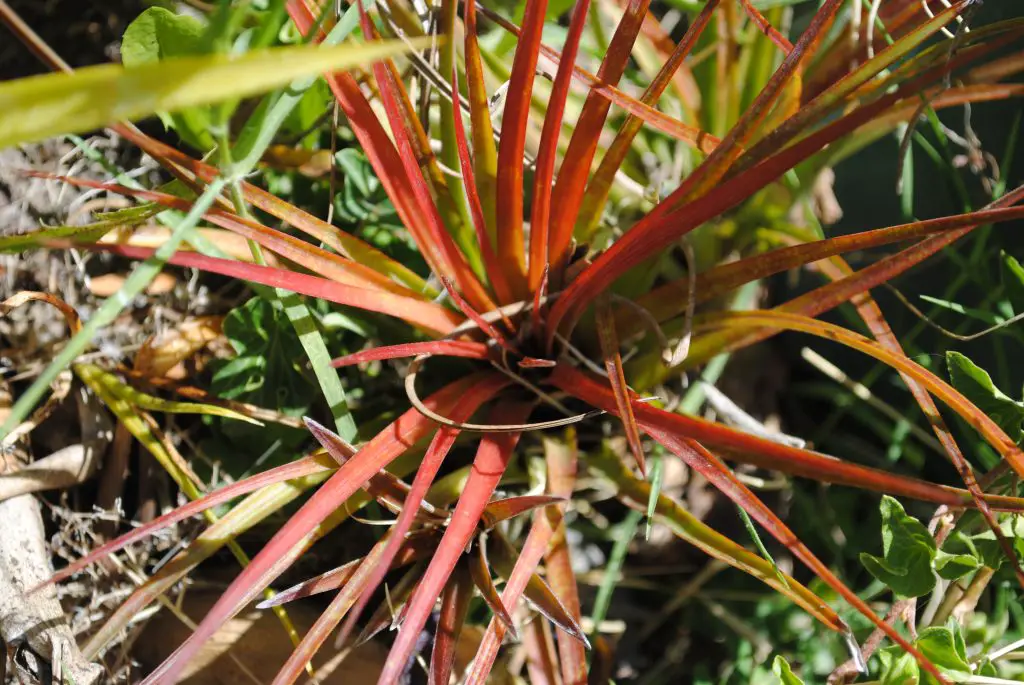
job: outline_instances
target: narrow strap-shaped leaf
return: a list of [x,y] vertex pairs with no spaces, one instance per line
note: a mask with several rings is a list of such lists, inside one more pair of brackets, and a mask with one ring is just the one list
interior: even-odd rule
[[358,364],[373,361],[412,357],[424,354],[439,356],[449,356],[483,360],[489,357],[490,351],[486,343],[460,340],[441,340],[416,343],[406,343],[377,347],[353,353],[335,359],[330,363],[335,369]]
[[[581,604],[571,557],[572,552],[567,539],[564,514],[558,506],[545,509],[545,519],[552,530],[552,535],[545,558],[547,579],[553,591],[577,624],[581,619]],[[575,431],[570,427],[561,438],[550,436],[543,438],[544,451],[547,468],[548,491],[554,495],[569,499],[575,489],[578,453]],[[560,659],[561,672],[564,685],[584,685],[587,681],[587,662],[584,644],[563,631],[558,631],[556,637]]]
[[[466,193],[470,217],[477,236],[477,240],[491,284],[500,302],[509,303],[514,300],[506,277],[494,251],[494,241],[488,230],[488,225],[477,182],[478,170],[474,168],[469,156],[469,151],[460,108],[453,120],[454,136],[459,166],[463,179],[462,187]],[[459,94],[457,75],[453,68],[451,80],[453,100],[457,100]],[[493,153],[493,140],[490,146]]]
[[[385,469],[380,469],[377,473],[370,477],[363,487],[371,497],[386,508],[394,512],[402,511],[406,506],[406,498],[410,488],[399,477]],[[306,416],[304,423],[310,432],[340,466],[344,466],[358,450],[344,440],[337,434]],[[440,519],[444,519],[431,505],[423,502],[412,508],[417,514]]]
[[[932,219],[880,229],[861,231],[838,237],[792,245],[717,266],[698,274],[694,294],[696,305],[713,300],[741,285],[843,253],[868,249],[943,232],[1024,218],[1024,207],[1012,207],[1001,209],[982,210],[970,213]],[[638,298],[637,303],[661,322],[681,315],[690,296],[688,278],[681,278],[658,287]],[[616,316],[620,332],[638,330],[641,322],[623,327],[624,322],[633,321],[637,318],[631,309],[622,309]]]
[[496,212],[497,253],[509,262],[506,275],[516,299],[526,299],[528,294],[523,225],[524,205],[524,159],[526,136],[530,105],[548,0],[526,0],[522,31],[515,51],[502,120],[502,133],[499,144],[498,158]]
[[56,572],[45,584],[61,582],[78,572],[135,542],[146,538],[167,527],[237,498],[276,483],[334,470],[334,462],[324,455],[308,456],[225,486],[178,507],[147,523],[139,526],[127,533],[92,550],[88,554]]
[[[381,274],[352,260],[342,257],[290,235],[270,228],[256,221],[216,207],[211,207],[203,217],[211,223],[251,240],[281,256],[333,280],[358,287],[378,289],[412,298],[425,299],[423,295],[398,284]],[[162,206],[187,212],[192,206],[188,200],[160,192],[129,188],[118,184],[98,182],[83,178],[59,176],[33,171],[32,176],[50,178],[78,186],[104,190],[126,196],[157,203]]]
[[[634,98],[615,87],[604,82],[600,78],[577,66],[572,66],[574,80],[580,89],[588,89],[638,117],[646,123],[676,139],[689,144],[705,152],[709,152],[719,144],[719,139],[700,129],[687,124],[661,112],[650,105]],[[487,15],[508,31],[522,39],[523,32],[516,26],[488,10]],[[551,61],[561,64],[562,54],[541,42],[539,49]]]
[[663,206],[664,210],[671,210],[683,202],[703,193],[716,184],[727,172],[732,164],[739,158],[750,139],[758,130],[785,92],[788,84],[795,78],[800,78],[800,74],[819,44],[826,36],[842,4],[842,0],[825,0],[816,11],[809,25],[762,90],[722,141],[702,164],[691,175],[686,178],[672,202]]
[[[553,282],[560,285],[562,270],[568,259],[569,240],[565,238],[566,234],[571,236],[599,140],[611,105],[610,101],[591,91],[587,97],[575,126],[560,168],[553,193],[559,200],[551,207],[548,251],[549,262],[553,265]],[[612,86],[618,84],[629,62],[632,48],[651,0],[630,0],[610,42],[597,74],[598,79]]]
[[[465,35],[464,54],[471,122],[471,135],[473,147],[474,181],[485,221],[485,225],[491,246],[497,246],[496,196],[497,154],[480,49],[477,35],[476,2],[466,2],[464,6],[464,23]],[[502,295],[498,289],[500,300],[504,303],[512,302],[511,294]]]
[[758,28],[763,33],[787,56],[792,51],[794,47],[792,43],[776,29],[770,23],[753,4],[751,0],[741,0],[741,4],[750,19]]
[[[663,430],[685,434],[717,450],[726,452],[736,461],[812,479],[893,494],[957,508],[972,507],[972,500],[968,492],[840,460],[834,457],[772,441],[694,416],[665,412],[640,404],[633,407],[639,421],[655,424]],[[587,375],[567,367],[559,366],[552,375],[551,382],[560,389],[577,388],[591,404],[600,396],[601,403],[614,402],[614,397],[607,385],[596,382]],[[989,505],[1001,511],[1018,511],[1024,504],[1024,499],[986,494],[985,498]]]
[[466,570],[461,566],[456,568],[442,592],[439,614],[433,643],[428,680],[428,685],[448,685],[454,665],[456,654],[456,646],[468,613],[473,587]]
[[[189,639],[147,677],[145,683],[173,682],[185,665],[198,651],[201,646],[226,621],[292,564],[321,524],[339,504],[353,494],[375,474],[416,442],[434,430],[435,424],[412,408],[367,443],[359,452],[324,483],[272,538],[252,561],[224,592]],[[433,410],[450,411],[451,405],[481,378],[470,376],[445,387],[426,400]]]
[[[884,258],[850,275],[819,287],[776,307],[774,311],[801,314],[805,316],[818,316],[850,300],[859,294],[893,279],[969,233],[975,227],[970,226],[938,235],[931,236],[908,248]],[[777,333],[778,329],[765,328],[760,330],[726,330],[714,332],[695,339],[686,363],[696,365],[722,353],[757,343]],[[987,210],[1010,206],[1024,200],[1024,186],[1020,186],[984,208]]]
[[598,301],[597,313],[597,329],[610,385],[615,396],[618,413],[623,423],[628,444],[641,472],[645,474],[645,459],[639,431],[633,412],[627,384],[624,376],[622,360],[620,355],[618,339],[615,329],[615,324],[608,297]]
[[[513,605],[528,591],[533,595],[536,608],[557,624],[561,622],[565,629],[572,631],[575,637],[586,644],[586,637],[551,591],[535,572],[548,546],[552,532],[549,526],[540,523],[540,516],[536,517],[521,551],[517,559],[504,538],[496,538],[495,560],[507,568],[503,571],[507,579],[502,595],[502,602],[507,606]],[[466,679],[467,685],[482,685],[487,679],[506,631],[501,623],[492,618],[475,656]]]
[[[436,274],[449,275],[475,299],[487,300],[479,283],[441,224],[436,207],[426,194],[425,182],[415,161],[392,89],[393,84],[387,71],[376,65],[380,78],[381,94],[388,104],[389,118],[393,120],[395,136],[403,146],[401,155],[379,121],[354,78],[346,72],[331,73],[325,77],[340,106],[404,225],[409,229],[426,260]],[[315,25],[315,16],[302,0],[288,0],[289,14],[301,32],[310,31]]]
[[356,601],[364,592],[371,573],[389,540],[390,536],[386,535],[375,543],[369,553],[359,561],[347,581],[303,637],[300,643],[292,652],[275,677],[272,685],[290,685],[294,683],[337,625]]
[[[681,188],[667,198],[610,248],[601,254],[565,289],[552,308],[548,318],[547,338],[549,346],[557,330],[569,328],[575,324],[584,307],[621,275],[654,253],[706,221],[735,206],[791,168],[828,144],[857,128],[902,99],[916,96],[919,91],[968,61],[979,57],[980,50],[970,53],[962,52],[936,67],[906,82],[897,90],[852,111],[768,158],[717,186],[715,192],[700,196],[677,211],[668,211],[686,189]],[[1010,39],[1005,38],[984,45],[983,50],[996,50]]]
[[[481,440],[470,475],[437,551],[409,603],[405,619],[378,680],[379,685],[386,685],[395,681],[405,667],[422,629],[467,543],[476,534],[479,517],[497,486],[520,436],[519,433],[486,433]],[[517,424],[526,420],[533,409],[533,403],[504,403],[491,410],[488,422],[498,424]]]
[[[327,245],[337,252],[396,280],[415,292],[432,296],[436,295],[417,274],[370,245],[280,198],[245,181],[241,185],[245,201]],[[179,166],[207,183],[217,177],[218,171],[215,167],[193,159],[187,155],[161,142],[148,137],[132,127],[116,126],[114,130],[174,171]]]
[[[933,664],[891,626],[880,618],[796,537],[789,528],[714,455],[684,433],[669,432],[644,419],[649,416],[673,415],[636,401],[634,408],[644,429],[650,436],[686,462],[689,466],[699,472],[720,491],[746,510],[750,515],[843,598],[916,659],[921,666],[941,682],[946,681]],[[586,385],[577,385],[569,392],[610,411],[614,410],[615,402],[609,390],[599,391],[600,384],[588,380]],[[574,371],[575,376],[586,376]]]
[[417,586],[427,564],[426,560],[416,563],[403,575],[395,585],[389,586],[387,595],[388,601],[382,602],[367,621],[363,629],[357,637],[347,642],[340,640],[335,640],[335,648],[356,647],[367,642],[390,626],[394,626],[404,611],[409,598]]
[[823,581],[899,646],[914,657],[921,667],[942,683],[948,682],[930,660],[926,657],[891,625],[876,615],[866,603],[843,583],[776,515],[719,460],[697,442],[677,436],[652,431],[651,436],[705,477],[720,491],[744,509],[774,537],[785,546]]
[[[411,199],[422,223],[422,234],[417,242],[424,257],[435,251],[439,258],[433,269],[438,276],[451,278],[475,307],[488,311],[496,307],[473,272],[449,231],[444,226],[439,212],[420,169],[414,147],[414,132],[408,130],[402,106],[404,88],[399,82],[395,74],[384,62],[372,63],[372,69],[395,143],[400,161],[412,195]],[[374,38],[374,30],[360,1],[360,20],[365,38],[369,41]]]
[[[207,528],[184,550],[156,572],[131,594],[90,638],[83,651],[91,659],[104,650],[143,609],[169,590],[199,564],[233,542],[236,537],[302,495],[307,490],[323,482],[329,476],[327,471],[291,479],[285,482],[276,482],[252,493],[225,515]],[[348,516],[348,510],[341,509],[335,525]],[[350,507],[356,508],[362,503],[349,501]],[[324,532],[333,526],[325,524]],[[362,504],[369,499],[364,497]]]
[[[461,320],[457,313],[434,303],[408,298],[385,292],[355,287],[318,277],[277,268],[245,263],[188,252],[178,252],[166,259],[169,264],[193,268],[266,285],[358,308],[390,315],[440,335],[448,334]],[[80,246],[85,249],[116,254],[133,259],[146,259],[154,254],[154,250],[120,245],[104,245],[94,244]]]
[[[900,372],[901,377],[914,397],[969,492],[976,507],[986,522],[1013,568],[1019,584],[1024,588],[1024,572],[1015,553],[985,498],[971,465],[967,461],[927,389],[910,375]],[[877,304],[868,292],[854,300],[857,310],[877,342],[897,356],[907,357]],[[835,258],[824,265],[822,269],[834,280],[850,274],[852,270],[844,260]]]
[[[108,64],[83,68],[75,72],[50,74],[8,81],[0,85],[0,147],[36,141],[56,135],[94,130],[116,121],[144,118],[158,111],[169,111],[257,94],[289,83],[296,78],[324,71],[350,68],[410,49],[402,41],[369,45],[350,45],[322,48],[303,46],[254,51],[243,55],[215,54],[173,58],[127,68],[119,64]],[[77,93],[77,98],[68,98],[70,92]]]
[[538,154],[536,160],[531,214],[528,277],[529,293],[537,293],[541,287],[541,282],[549,267],[549,229],[555,166],[566,103],[573,70],[591,0],[576,0],[563,50],[546,110]]
[[97,385],[103,387],[113,396],[141,409],[157,412],[207,415],[235,419],[262,426],[260,422],[226,407],[190,402],[170,401],[143,393],[122,382],[113,374],[93,364],[83,362],[75,365],[76,374],[91,386]]
[[468,555],[467,563],[469,572],[473,583],[497,620],[503,624],[515,640],[519,638],[511,615],[495,585],[491,574],[487,551],[482,543],[484,538],[480,537]]
[[[273,598],[265,600],[256,606],[260,609],[264,609],[340,588],[346,584],[352,577],[363,558],[359,558],[292,586],[275,594]],[[431,530],[418,534],[410,534],[402,543],[390,566],[391,569],[408,565],[429,557],[440,537]]]
[[[356,623],[372,594],[383,580],[393,557],[398,553],[398,542],[404,538],[413,525],[415,510],[422,506],[436,475],[461,431],[447,426],[441,426],[432,440],[421,462],[405,500],[405,504],[393,528],[393,541],[385,550],[380,563],[368,583],[369,591],[362,597],[342,628],[338,641],[344,642],[354,629]],[[493,373],[481,376],[480,380],[452,405],[449,417],[458,422],[468,421],[478,409],[509,383],[509,378]]]
[[708,317],[699,323],[700,327],[724,327],[747,328],[767,327],[798,331],[835,341],[871,356],[894,369],[911,377],[963,418],[965,422],[979,432],[994,449],[1005,459],[1018,474],[1024,476],[1024,453],[999,425],[953,388],[933,374],[903,355],[898,355],[874,341],[835,325],[800,315],[773,311],[751,311],[747,312],[723,312]]
[[[585,647],[589,647],[589,643],[580,625],[565,607],[550,587],[535,570],[546,550],[546,541],[550,540],[546,523],[542,514],[537,512],[531,525],[531,532],[535,527],[540,531],[531,543],[529,534],[522,553],[517,556],[514,548],[502,534],[496,533],[489,537],[494,566],[509,582],[517,574],[516,567],[519,563],[519,558],[525,554],[528,560],[535,559],[535,552],[528,545],[541,546],[541,554],[533,566],[522,593],[534,608],[562,631],[582,643]],[[503,595],[503,601],[507,601],[509,597]]]
[[[659,521],[664,524],[677,536],[715,558],[723,561],[765,583],[795,603],[824,625],[836,631],[843,631],[843,625],[838,615],[826,602],[793,578],[785,576],[786,584],[781,583],[768,562],[708,526],[663,492],[655,499],[655,511]],[[650,484],[634,476],[623,462],[607,451],[596,451],[588,457],[588,466],[613,482],[618,489],[618,496],[629,506],[638,511],[644,511],[650,499],[652,489]]]
[[788,142],[811,122],[821,120],[834,108],[841,105],[846,98],[886,68],[896,63],[948,24],[970,4],[970,0],[961,0],[936,13],[935,17],[903,36],[849,73],[805,105],[782,125],[767,135],[749,151],[748,158],[753,161],[761,158],[769,151],[777,149]]
[[548,495],[524,495],[495,500],[487,504],[481,517],[481,525],[486,529],[493,528],[499,523],[535,509],[565,502],[563,497]]

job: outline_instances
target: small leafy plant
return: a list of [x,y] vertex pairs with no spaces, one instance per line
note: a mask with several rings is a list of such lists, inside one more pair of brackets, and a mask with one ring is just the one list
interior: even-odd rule
[[[249,282],[259,297],[231,315],[236,358],[215,372],[216,394],[296,413],[309,407],[302,390],[272,380],[270,345],[288,345],[287,362],[310,367],[331,413],[333,429],[305,420],[323,449],[206,494],[171,454],[164,463],[192,501],[107,544],[56,574],[56,582],[162,527],[206,511],[211,526],[133,594],[85,648],[95,656],[138,611],[257,521],[303,497],[300,505],[253,559],[234,549],[244,568],[187,641],[144,682],[169,684],[224,622],[260,596],[279,612],[292,599],[326,591],[336,594],[273,682],[293,683],[339,625],[339,645],[369,639],[394,622],[398,630],[378,682],[399,682],[420,649],[420,636],[435,613],[429,682],[448,683],[472,597],[478,592],[493,614],[464,681],[484,682],[504,641],[523,632],[536,682],[583,683],[606,672],[600,649],[590,659],[563,515],[584,469],[611,483],[619,499],[707,553],[768,585],[856,648],[855,638],[836,608],[843,601],[895,645],[880,653],[885,682],[948,681],[974,672],[955,628],[939,624],[910,639],[848,587],[724,461],[882,493],[883,554],[863,554],[866,569],[901,598],[925,596],[936,583],[991,569],[996,554],[1024,581],[1011,540],[1023,503],[1006,471],[1024,476],[1019,403],[1003,395],[967,359],[950,354],[952,386],[907,357],[869,292],[982,226],[1021,218],[1024,187],[1008,191],[981,210],[825,239],[812,207],[820,174],[868,143],[941,108],[1019,96],[1021,20],[961,29],[975,4],[893,1],[865,16],[863,4],[824,0],[793,43],[777,25],[793,15],[784,5],[762,12],[748,0],[684,3],[688,24],[676,43],[653,18],[645,0],[626,3],[610,37],[588,26],[590,0],[573,3],[560,53],[544,42],[554,27],[546,0],[527,0],[519,27],[485,6],[446,0],[426,25],[408,1],[356,4],[337,17],[332,4],[271,0],[250,5],[217,4],[204,25],[157,8],[147,10],[126,34],[125,65],[0,85],[3,124],[31,117],[72,92],[88,102],[90,117],[39,119],[4,128],[3,145],[106,124],[161,163],[175,181],[149,190],[120,177],[104,184],[68,177],[66,182],[113,191],[160,209],[173,233],[160,249],[97,240],[95,226],[75,234],[44,231],[33,244],[94,250],[143,261],[123,289],[131,297],[166,263]],[[890,366],[903,377],[964,482],[961,490],[834,458],[793,442],[729,427],[668,406],[657,388],[784,330],[838,342]],[[253,184],[248,177],[323,72],[325,81],[373,174],[367,175],[353,149],[335,155],[345,178],[335,211],[349,221],[381,216],[414,245],[425,271]],[[652,445],[698,472],[814,574],[820,591],[786,574],[769,558],[721,535],[645,478]],[[397,516],[366,556],[275,595],[269,587],[317,541],[372,500]],[[375,432],[355,420],[336,369],[404,358],[403,394]],[[379,344],[330,361],[318,300],[398,320]],[[808,265],[830,282],[770,310],[751,309],[732,295],[745,284]],[[27,413],[49,383],[118,312],[124,298],[109,299],[15,407],[5,433]],[[999,472],[979,479],[949,432],[935,400],[979,433],[1003,459]],[[917,499],[969,514],[973,526],[941,543],[893,497]],[[209,164],[116,121],[160,112],[187,145],[213,155]],[[676,178],[650,178],[635,192],[644,150],[674,150]],[[247,259],[231,258],[194,230],[201,221],[250,241]],[[516,454],[544,454],[540,488],[507,498],[498,491],[524,489]],[[91,388],[118,388],[124,405],[168,408],[124,393],[122,380],[77,367]],[[851,302],[870,338],[817,317]],[[911,243],[858,271],[849,267],[842,253]],[[510,69],[479,39],[484,22],[515,47]],[[634,55],[651,73],[641,95],[623,79]],[[557,648],[545,639],[542,621],[520,622],[518,600],[557,627]],[[470,467],[442,470],[456,443],[476,446]],[[602,59],[594,75],[576,65],[585,37]],[[401,575],[360,630],[376,591],[392,571]],[[629,448],[620,451],[597,425],[605,414]],[[528,531],[519,545],[506,522],[529,513]],[[268,337],[270,321],[292,325],[287,341]],[[127,426],[139,440],[154,441],[145,420]],[[237,100],[274,86],[280,88],[247,108]],[[800,682],[781,659],[774,670],[783,683]],[[281,41],[346,45],[266,48]],[[537,77],[539,64],[553,67],[549,83]],[[219,519],[212,510],[242,498]]]

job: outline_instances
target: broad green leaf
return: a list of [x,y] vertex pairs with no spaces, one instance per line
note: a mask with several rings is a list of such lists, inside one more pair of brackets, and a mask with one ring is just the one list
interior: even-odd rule
[[951,554],[941,550],[937,550],[934,562],[934,567],[939,576],[947,580],[956,580],[976,570],[982,566],[981,562],[976,556],[969,554]]
[[945,355],[952,385],[957,390],[1000,426],[1012,440],[1019,443],[1024,434],[1022,423],[1024,419],[1024,402],[1015,401],[996,388],[989,374],[963,355],[957,352],[950,351]]
[[166,59],[196,55],[200,53],[204,27],[202,23],[194,17],[176,14],[162,7],[151,7],[140,14],[126,29],[122,39],[121,50],[122,60],[125,66],[132,67],[148,64],[153,64]]
[[795,675],[786,659],[780,655],[776,655],[772,665],[772,670],[782,685],[803,685],[804,681]]
[[238,355],[215,371],[211,389],[216,394],[229,399],[236,399],[271,408],[292,416],[300,415],[308,410],[313,394],[313,387],[298,365],[305,359],[305,353],[283,309],[262,298],[255,297],[233,310],[224,319],[223,330]]
[[883,558],[862,552],[860,559],[870,573],[885,584],[897,594],[904,597],[917,597],[928,593],[934,588],[935,582],[932,564],[936,551],[935,542],[925,526],[918,520],[906,514],[901,504],[893,498],[884,496],[880,506],[882,517]]
[[879,681],[880,685],[917,685],[921,682],[919,666],[914,657],[898,647],[892,647],[879,651],[878,656],[882,666]]
[[[959,532],[953,534],[944,546],[946,552],[959,556],[970,555],[975,557],[981,565],[994,569],[999,569],[1006,560],[1006,556],[994,533],[991,529],[986,529],[982,532],[969,536]],[[1000,522],[1000,529],[1004,537],[1010,541],[1017,553],[1018,558],[1022,556],[1022,545],[1024,545],[1024,517],[1018,516],[1012,516]]]
[[[193,17],[176,14],[162,7],[152,7],[146,10],[129,25],[122,38],[121,50],[122,62],[129,69],[174,58],[201,55],[204,26],[199,20]],[[166,127],[175,129],[185,142],[200,150],[205,151],[214,148],[215,141],[210,132],[211,122],[209,111],[205,108],[192,107],[175,114],[157,112]]]
[[1002,282],[1006,295],[1015,314],[1024,312],[1024,268],[1019,261],[1003,251],[1000,264]]
[[[949,626],[941,626],[929,627],[922,631],[915,645],[922,653],[946,675],[957,681],[962,681],[971,677],[973,673],[967,659],[965,646],[959,625],[955,620],[951,620]],[[932,677],[926,674],[925,681],[931,683],[936,682]]]
[[366,64],[410,49],[402,41],[385,41],[366,44],[322,48],[310,46],[290,47],[257,51],[238,56],[214,55],[175,58],[131,68],[112,64],[90,67],[69,73],[57,73],[14,80],[0,84],[0,148],[43,139],[57,134],[89,131],[117,121],[143,118],[159,111],[174,111],[234,98],[245,97],[287,84],[299,77]]
[[112,396],[138,408],[150,411],[168,413],[197,414],[235,419],[257,425],[264,425],[258,421],[228,408],[207,404],[166,400],[143,393],[124,383],[113,374],[95,365],[87,363],[80,363],[75,366],[75,372],[91,387],[101,386]]

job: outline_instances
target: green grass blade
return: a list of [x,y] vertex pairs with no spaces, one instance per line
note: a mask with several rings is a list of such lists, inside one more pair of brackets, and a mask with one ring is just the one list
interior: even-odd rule
[[0,84],[0,147],[41,140],[59,134],[92,130],[117,121],[143,118],[159,111],[173,111],[232,98],[241,98],[290,83],[296,78],[368,63],[409,49],[403,42],[395,41],[355,46],[350,45],[327,48],[304,46],[253,52],[236,58],[223,55],[178,58],[131,68],[111,64],[85,68],[74,72],[50,74],[20,79]]

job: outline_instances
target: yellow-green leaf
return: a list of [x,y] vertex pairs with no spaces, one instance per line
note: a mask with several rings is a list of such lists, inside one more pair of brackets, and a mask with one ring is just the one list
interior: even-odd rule
[[143,410],[168,413],[200,414],[235,419],[262,426],[261,422],[225,407],[207,404],[166,400],[143,393],[122,382],[113,374],[93,364],[80,363],[75,365],[75,372],[85,383],[99,393],[99,388],[103,388],[104,394],[115,398]]
[[238,56],[218,55],[176,58],[132,68],[111,64],[85,68],[72,72],[29,77],[0,84],[0,148],[16,144],[35,141],[59,134],[89,131],[119,120],[139,119],[160,111],[175,111],[183,108],[252,95],[288,84],[297,78],[369,63],[417,47],[414,40],[410,46],[400,41],[383,41],[366,44],[331,47],[300,46],[257,51]]

